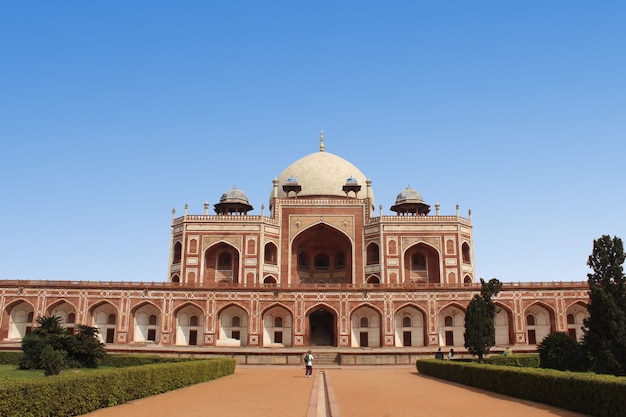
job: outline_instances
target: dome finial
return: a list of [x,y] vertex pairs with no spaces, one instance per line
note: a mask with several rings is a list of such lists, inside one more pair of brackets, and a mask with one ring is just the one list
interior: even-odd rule
[[324,134],[323,130],[321,130],[320,137],[320,152],[324,152]]

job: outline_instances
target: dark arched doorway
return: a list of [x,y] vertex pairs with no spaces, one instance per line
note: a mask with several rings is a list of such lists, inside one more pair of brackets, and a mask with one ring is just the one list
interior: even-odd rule
[[335,319],[333,314],[324,308],[321,307],[309,315],[309,344],[313,346],[335,346]]

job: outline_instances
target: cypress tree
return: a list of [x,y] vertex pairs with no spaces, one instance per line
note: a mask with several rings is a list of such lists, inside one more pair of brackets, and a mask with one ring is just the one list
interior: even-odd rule
[[464,334],[465,346],[470,354],[478,356],[479,362],[482,362],[483,356],[489,353],[491,347],[495,345],[495,325],[494,321],[496,308],[495,304],[491,299],[501,290],[502,284],[499,280],[494,278],[486,283],[481,277],[481,294],[474,296],[469,304],[465,317],[465,330]]
[[619,375],[626,375],[626,282],[623,271],[625,256],[622,239],[603,235],[600,239],[594,240],[593,250],[587,263],[594,272],[588,275],[589,295],[588,318],[584,320],[584,332],[583,345],[586,353],[591,362],[592,369],[597,373]]

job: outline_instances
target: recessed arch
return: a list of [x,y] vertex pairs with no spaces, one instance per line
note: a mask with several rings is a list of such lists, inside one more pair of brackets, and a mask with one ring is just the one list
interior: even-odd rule
[[531,304],[525,308],[523,315],[525,321],[526,329],[527,343],[531,345],[539,344],[548,334],[555,331],[555,313],[552,307],[544,303],[538,301]]
[[188,252],[191,254],[196,254],[197,252],[198,243],[198,239],[194,237],[193,237],[189,239],[189,247]]
[[376,285],[381,283],[381,282],[380,278],[376,275],[369,275],[366,281],[367,284]]
[[58,310],[67,314],[67,311],[70,310],[74,312],[77,310],[73,303],[64,299],[56,300],[48,305],[44,313],[48,316],[57,316],[63,319],[65,318],[54,313]]
[[182,256],[182,242],[179,240],[174,243],[173,249],[172,260],[173,265],[174,264],[178,264],[181,262]]
[[248,328],[249,314],[247,310],[238,304],[234,303],[230,303],[218,311],[219,334],[217,344],[219,346],[247,346],[248,342]]
[[367,245],[366,252],[366,265],[376,265],[380,263],[380,248],[377,242],[371,242]]
[[305,322],[306,330],[305,332],[308,337],[308,344],[316,346],[337,346],[337,321],[338,313],[334,308],[327,304],[323,303],[319,303],[308,308],[305,314],[306,321]]
[[186,308],[191,307],[199,309],[202,313],[204,316],[204,308],[200,305],[197,303],[193,301],[187,301],[174,308],[173,310],[173,314],[175,315],[179,313],[182,310]]
[[445,304],[440,307],[440,312],[451,307],[458,308],[456,309],[460,310],[464,315],[466,311],[466,306],[463,305],[455,301],[453,301]]
[[353,283],[353,243],[350,237],[343,231],[328,223],[321,222],[310,226],[299,232],[291,241],[291,248],[290,269],[296,272],[297,282],[302,283]]
[[404,269],[404,283],[441,283],[441,275],[440,254],[438,249],[427,243],[422,241],[409,246],[404,252],[403,257]]
[[288,347],[293,345],[292,339],[293,317],[292,312],[285,306],[279,303],[276,303],[269,306],[262,311],[263,335],[262,346],[277,346]]
[[54,302],[49,305],[46,311],[47,316],[55,316],[61,318],[61,326],[65,327],[69,332],[73,333],[76,322],[76,314],[77,310],[75,306],[70,302],[64,299],[62,299]]
[[278,249],[276,244],[272,242],[269,242],[265,244],[264,251],[264,262],[267,264],[273,265],[277,265],[278,263]]
[[402,347],[416,346],[417,347],[426,346],[427,342],[427,326],[425,325],[427,316],[423,310],[414,304],[408,303],[397,308],[394,315],[395,331],[395,347]]
[[91,326],[96,327],[99,332],[98,337],[100,341],[106,344],[110,344],[115,343],[116,339],[117,326],[119,322],[119,312],[117,306],[108,301],[100,301],[89,307],[88,312],[91,317]]
[[367,307],[372,309],[377,312],[376,313],[382,317],[383,313],[383,312],[380,308],[373,304],[369,302],[362,302],[357,305],[353,306],[352,307],[347,314],[352,315],[355,311],[362,307]]
[[446,240],[446,254],[449,255],[454,255],[455,253],[455,243],[454,239],[449,238],[447,239]]
[[92,315],[96,309],[98,309],[102,307],[107,307],[116,311],[115,312],[119,311],[118,310],[117,306],[111,302],[107,300],[99,300],[88,307],[88,313]]
[[376,348],[382,346],[382,316],[380,310],[369,304],[362,304],[352,310],[350,314],[351,332],[351,346],[365,348],[363,347]]
[[469,245],[467,242],[463,242],[461,247],[462,253],[462,260],[464,264],[470,264],[472,263],[471,256],[471,250]]
[[221,307],[217,310],[217,314],[220,315],[225,311],[230,308],[232,307],[236,307],[242,310],[245,315],[248,316],[250,314],[247,308],[243,305],[238,302],[233,301]]
[[239,283],[240,279],[239,275],[241,254],[237,248],[228,242],[224,241],[218,241],[206,248],[203,257],[204,268],[203,272],[204,276],[204,282],[213,283]]
[[585,303],[579,301],[572,304],[566,308],[566,320],[567,332],[570,337],[575,340],[579,341],[583,338],[584,334],[583,328],[584,326],[584,320],[588,318],[589,314],[587,306]]
[[266,275],[263,280],[263,284],[272,285],[276,285],[277,283],[277,278],[272,275]]
[[397,243],[395,239],[392,239],[388,240],[388,254],[391,255],[396,255],[397,249]]
[[8,319],[9,325],[8,335],[7,337],[9,340],[18,341],[22,339],[32,331],[35,319],[35,310],[33,305],[25,299],[18,299],[8,304],[5,309],[4,318]]
[[451,347],[460,347],[464,346],[465,316],[466,311],[464,307],[457,303],[452,302],[441,308],[438,314],[439,328],[439,333],[440,345]]
[[514,334],[514,326],[513,328],[514,318],[513,312],[509,307],[504,304],[499,302],[495,302],[496,309],[494,318],[495,334],[495,342],[496,346],[503,346],[507,347],[515,343]]
[[133,331],[132,338],[133,342],[148,343],[159,343],[160,339],[160,334],[162,313],[160,307],[149,301],[144,301],[131,309],[131,315],[133,322]]
[[204,309],[192,302],[186,302],[174,310],[174,317],[176,325],[176,330],[175,345],[189,345],[191,346],[203,345],[203,335],[204,315],[205,317]]
[[17,299],[8,303],[5,308],[5,311],[9,311],[16,307],[18,305],[24,302],[27,306],[28,304],[29,309],[34,311],[34,307],[32,303],[29,301],[25,299]]

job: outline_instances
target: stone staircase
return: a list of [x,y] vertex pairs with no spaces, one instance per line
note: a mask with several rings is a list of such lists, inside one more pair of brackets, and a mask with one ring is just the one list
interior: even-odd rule
[[336,352],[329,352],[311,350],[314,357],[314,361],[313,363],[314,367],[319,366],[338,365],[340,362],[340,353]]

